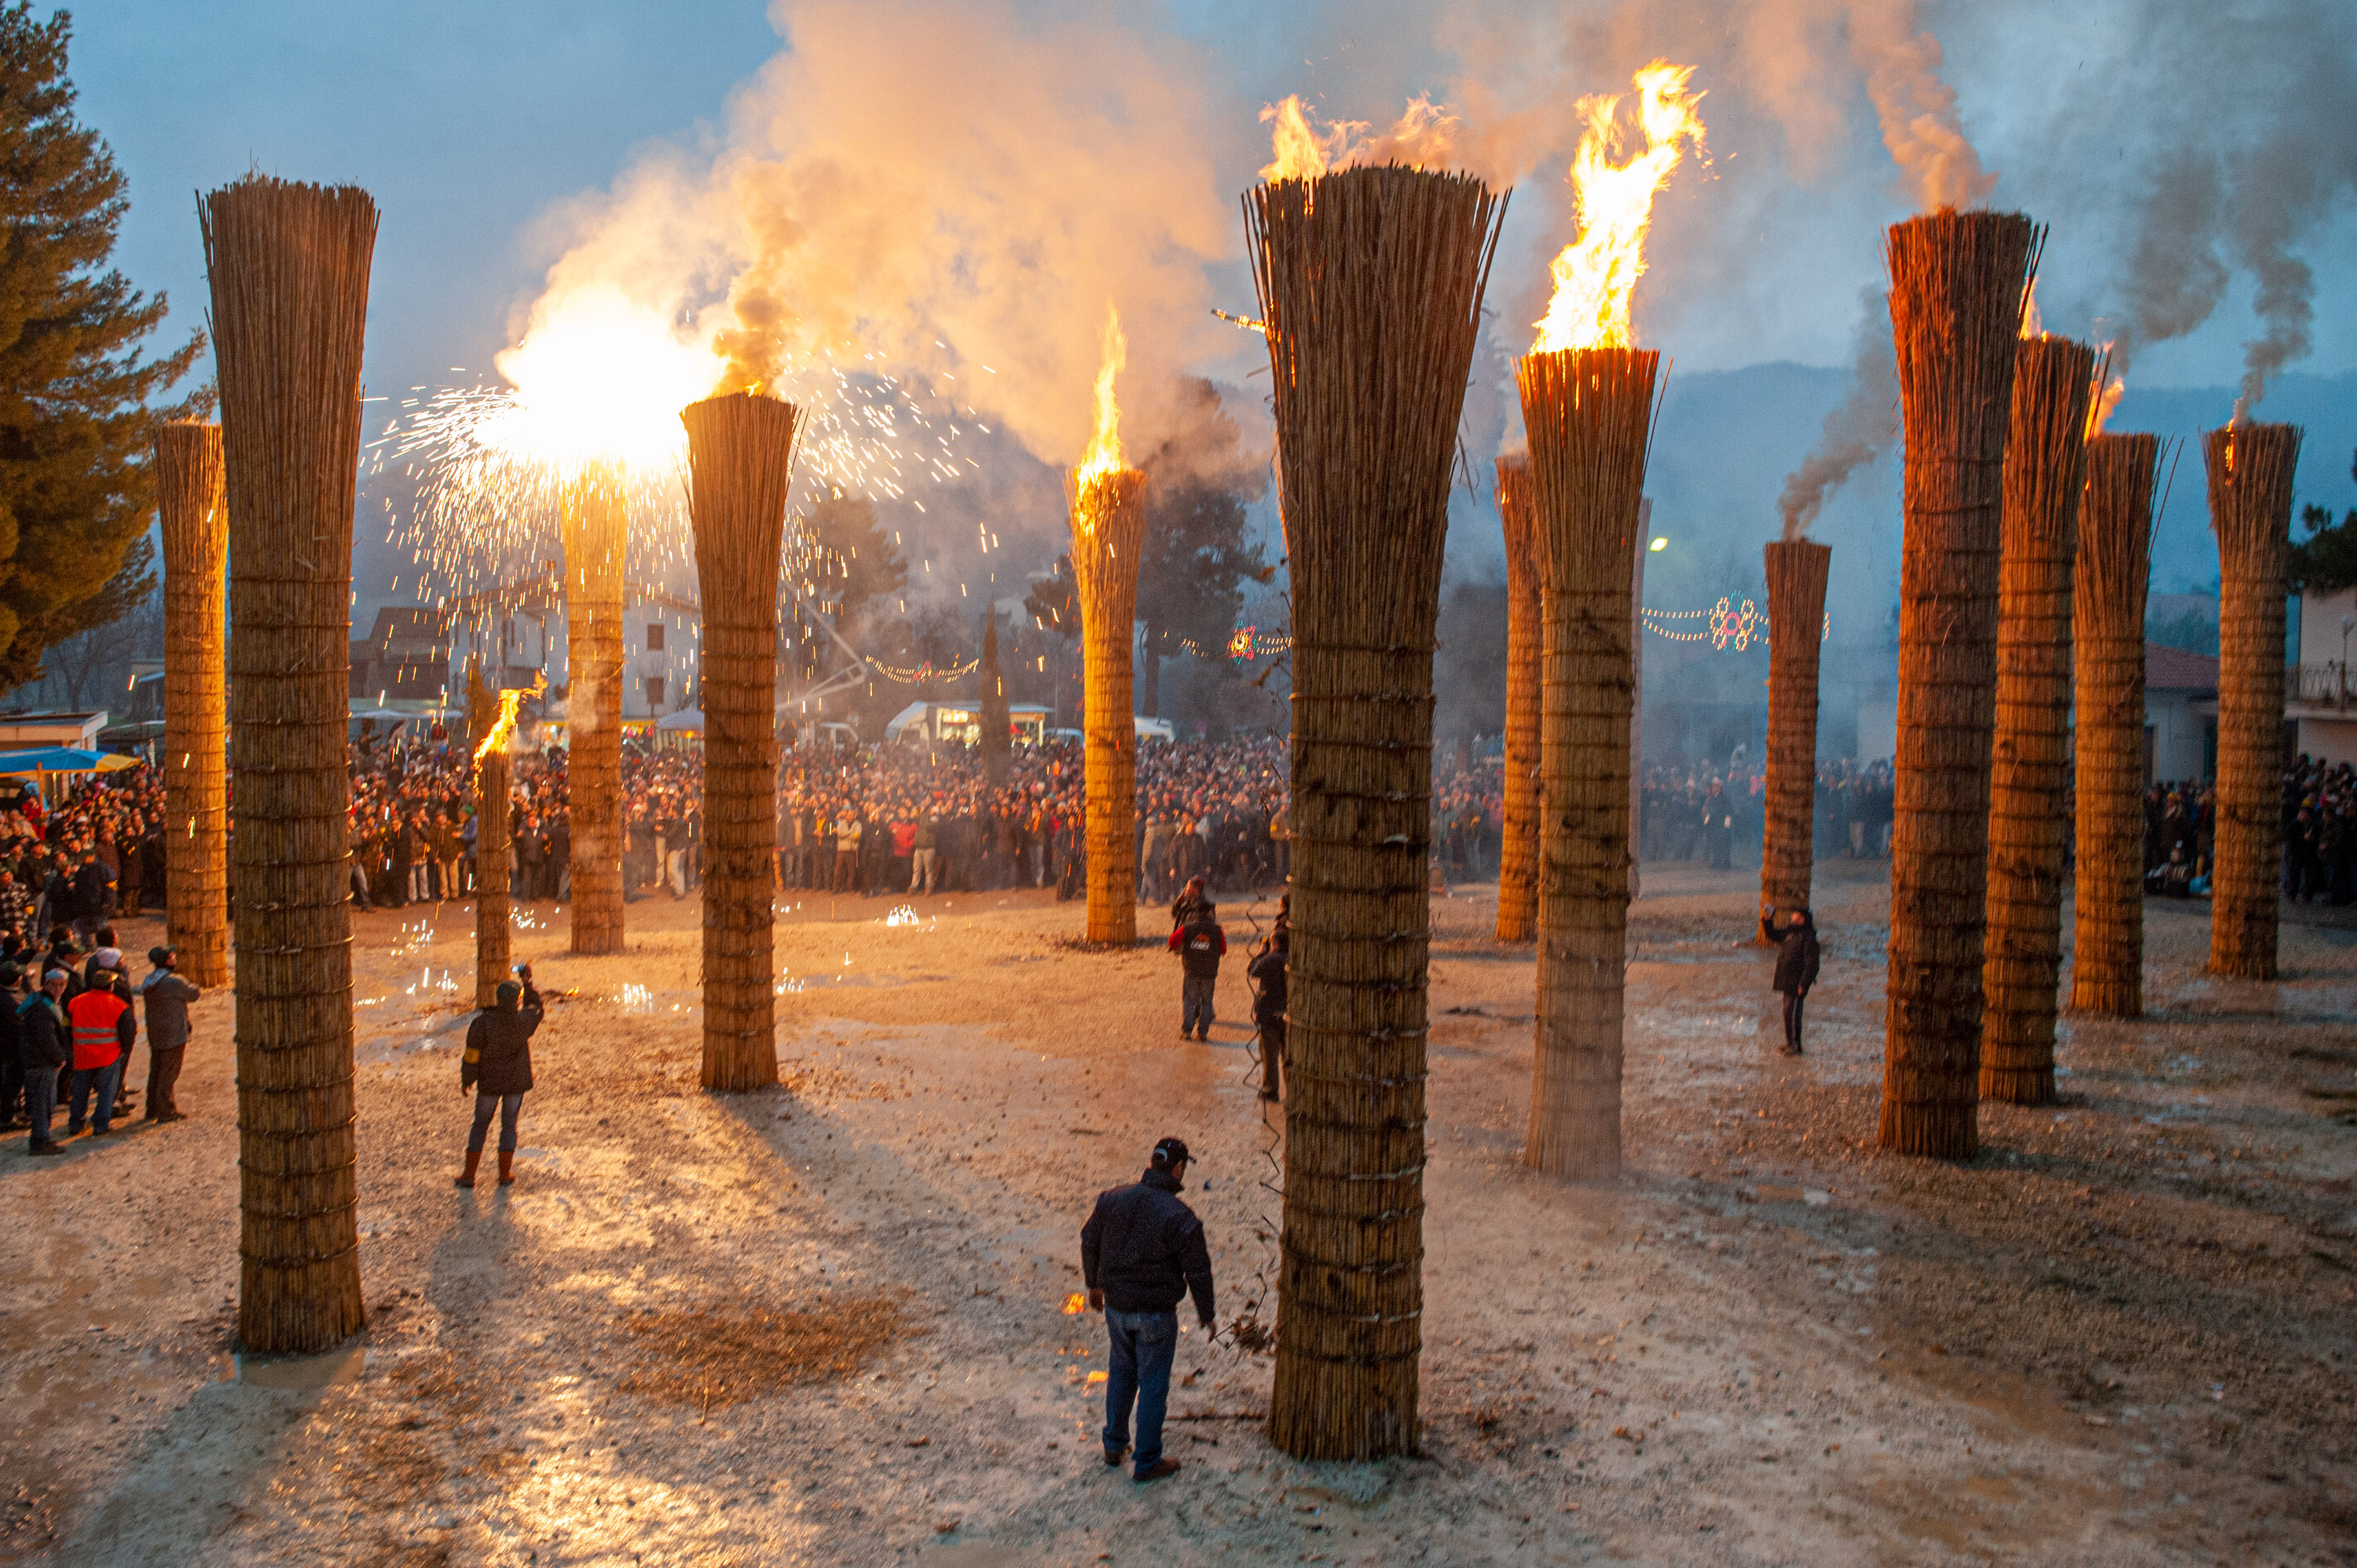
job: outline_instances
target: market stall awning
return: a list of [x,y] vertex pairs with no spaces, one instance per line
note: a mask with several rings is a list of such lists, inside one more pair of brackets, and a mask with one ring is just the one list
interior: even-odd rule
[[660,731],[701,733],[705,728],[705,718],[700,709],[685,709],[662,716],[656,724]]
[[62,746],[54,746],[0,752],[0,777],[35,777],[48,774],[113,771],[139,765],[136,757]]

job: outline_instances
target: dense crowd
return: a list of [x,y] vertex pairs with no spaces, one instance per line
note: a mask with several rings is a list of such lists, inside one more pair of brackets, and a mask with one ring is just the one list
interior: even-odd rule
[[2319,900],[2340,908],[2357,900],[2357,769],[2346,761],[2330,767],[2303,754],[2287,774],[2284,799],[2285,826],[2284,894],[2297,901]]

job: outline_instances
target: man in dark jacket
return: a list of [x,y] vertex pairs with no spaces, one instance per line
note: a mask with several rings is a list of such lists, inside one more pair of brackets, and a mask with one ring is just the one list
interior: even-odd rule
[[200,988],[177,973],[177,947],[153,947],[147,955],[154,970],[139,988],[145,999],[151,1068],[145,1095],[145,1120],[159,1123],[184,1119],[176,1105],[175,1090],[190,1032],[188,1012],[188,1004],[200,998]]
[[26,1074],[26,1096],[30,1126],[28,1154],[35,1155],[61,1155],[63,1146],[51,1136],[59,1073],[70,1059],[70,1026],[63,1004],[68,972],[53,968],[46,972],[43,985],[22,1004],[16,1015]]
[[1206,903],[1191,907],[1188,920],[1172,931],[1167,948],[1182,957],[1182,1024],[1180,1037],[1206,1040],[1213,1017],[1214,997],[1220,963],[1227,949],[1223,933]]
[[523,1096],[533,1086],[529,1041],[543,1018],[544,1003],[533,984],[529,963],[517,970],[522,982],[505,981],[497,987],[495,1006],[479,1012],[469,1026],[461,1066],[461,1092],[475,1091],[476,1101],[463,1174],[455,1180],[457,1187],[472,1189],[493,1112],[501,1119],[498,1152],[499,1185],[512,1185],[512,1159],[517,1144],[517,1123]]
[[1254,1021],[1261,1044],[1263,1077],[1260,1098],[1273,1101],[1281,1101],[1286,1038],[1285,1015],[1287,998],[1288,927],[1280,920],[1265,949],[1251,961],[1247,973],[1255,985]]
[[21,1044],[21,1030],[16,1009],[22,999],[19,992],[20,966],[16,961],[0,961],[0,1131],[12,1130],[23,1123],[26,1060]]
[[1136,1404],[1135,1481],[1151,1481],[1177,1473],[1180,1464],[1161,1455],[1161,1433],[1178,1327],[1176,1307],[1190,1293],[1200,1324],[1208,1333],[1215,1324],[1212,1274],[1200,1220],[1178,1197],[1190,1157],[1186,1144],[1174,1137],[1158,1142],[1140,1182],[1102,1193],[1082,1233],[1082,1264],[1090,1307],[1105,1312],[1111,1345],[1103,1444],[1107,1466],[1118,1466],[1129,1447],[1130,1405]]
[[1803,1055],[1803,1021],[1804,999],[1818,977],[1821,950],[1810,911],[1803,908],[1792,910],[1781,928],[1772,925],[1773,915],[1763,918],[1763,933],[1776,941],[1779,950],[1772,988],[1782,994],[1785,1037],[1783,1053],[1790,1056]]

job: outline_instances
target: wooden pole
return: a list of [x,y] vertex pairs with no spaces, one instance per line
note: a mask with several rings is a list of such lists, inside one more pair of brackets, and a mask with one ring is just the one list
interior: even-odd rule
[[1781,916],[1810,906],[1813,884],[1814,777],[1818,721],[1820,656],[1831,547],[1798,538],[1769,542],[1763,550],[1770,613],[1770,671],[1761,894],[1762,912]]
[[2218,542],[2221,570],[2220,674],[2211,971],[2224,975],[2260,980],[2276,979],[2281,875],[2287,595],[2291,505],[2303,431],[2289,424],[2244,423],[2205,433],[2202,438],[2212,525]]
[[1892,226],[1887,251],[1906,445],[1898,722],[1881,1147],[1919,1155],[1967,1159],[1976,1153],[1990,767],[1993,742],[2003,466],[2022,302],[2039,229],[2023,216],[1944,210]]
[[1135,730],[1133,716],[1133,635],[1137,572],[1146,521],[1146,476],[1137,469],[1121,469],[1081,480],[1076,471],[1067,478],[1076,591],[1082,617],[1084,682],[1084,779],[1087,890],[1086,940],[1125,949],[1135,941]]
[[563,512],[568,658],[567,736],[571,862],[570,949],[580,954],[608,954],[622,951],[626,940],[620,862],[623,839],[620,779],[625,566],[628,546],[628,496],[618,471],[603,465],[581,475],[565,492]]
[[1295,615],[1291,820],[1294,835],[1285,1183],[1271,1441],[1296,1457],[1361,1461],[1415,1447],[1420,1346],[1433,656],[1451,462],[1501,203],[1479,181],[1389,166],[1261,185],[1243,201],[1268,346]]
[[1988,1099],[2023,1104],[2051,1103],[2061,953],[2061,901],[2069,869],[2072,598],[2078,511],[2084,487],[2085,429],[2096,358],[2092,347],[2043,335],[2019,343],[2004,466],[1996,725],[1993,744],[1980,1092]]
[[1621,1166],[1621,1091],[1627,907],[1630,899],[1630,735],[1634,705],[1634,554],[1659,356],[1652,350],[1595,349],[1529,354],[1517,371],[1530,451],[1544,615],[1537,1002],[1533,1090],[1524,1161],[1551,1175],[1588,1180],[1617,1177]]
[[691,510],[705,626],[700,684],[705,722],[703,1085],[714,1090],[745,1091],[777,1083],[772,900],[779,746],[774,714],[779,583],[798,412],[783,401],[747,393],[718,396],[690,405],[682,414],[689,433]]
[[221,435],[218,424],[178,420],[160,428],[156,447],[160,533],[165,559],[165,779],[167,941],[180,950],[178,972],[193,983],[208,988],[229,984],[225,661],[224,627],[229,520],[225,497]]
[[2145,633],[2152,521],[2161,443],[2152,435],[2098,435],[2086,446],[2087,484],[2080,512],[2072,608],[2076,841],[2072,1008],[2075,1011],[2123,1018],[2140,1017],[2145,824],[2142,806],[2146,662]]
[[252,177],[210,193],[199,209],[210,274],[230,538],[229,722],[236,794],[236,1040],[241,1218],[239,1337],[249,1350],[318,1352],[359,1331],[364,1321],[357,1240],[346,747],[351,547],[361,405],[360,378],[377,209],[366,192]]
[[1503,527],[1508,576],[1507,658],[1502,779],[1502,820],[1496,936],[1500,941],[1528,941],[1536,935],[1541,720],[1540,696],[1543,629],[1538,550],[1529,456],[1519,453],[1496,459],[1496,491]]

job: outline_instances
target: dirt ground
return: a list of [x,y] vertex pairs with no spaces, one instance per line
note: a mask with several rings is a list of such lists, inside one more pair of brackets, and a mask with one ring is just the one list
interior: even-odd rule
[[[1492,889],[1435,899],[1422,1455],[1371,1466],[1296,1464],[1264,1438],[1270,1363],[1191,1332],[1180,1346],[1170,1449],[1186,1472],[1146,1488],[1098,1462],[1100,1324],[1064,1313],[1092,1195],[1135,1176],[1157,1135],[1183,1134],[1201,1156],[1189,1196],[1211,1231],[1222,1312],[1272,1316],[1280,1123],[1254,1096],[1242,959],[1231,956],[1211,1044],[1179,1043],[1175,958],[1076,950],[1080,909],[1032,892],[884,901],[810,899],[780,926],[781,1090],[738,1098],[697,1090],[696,905],[634,903],[625,957],[566,957],[562,910],[525,911],[515,944],[553,993],[512,1189],[454,1190],[468,1103],[456,1087],[472,919],[463,906],[356,918],[365,1335],[343,1355],[270,1364],[230,1353],[238,1231],[230,997],[199,1003],[178,1122],[42,1161],[0,1153],[0,1369],[13,1400],[0,1450],[0,1558],[122,1564],[789,1563],[1011,1565],[1114,1563],[2282,1563],[2357,1562],[2352,1372],[2357,1293],[2357,929],[2287,924],[2278,984],[2205,977],[2206,909],[2148,906],[2147,1020],[2065,1024],[2060,1105],[1984,1109],[1985,1155],[1961,1166],[1876,1154],[1887,887],[1881,866],[1833,863],[1819,873],[1825,961],[1805,1058],[1781,1058],[1765,951],[1739,945],[1756,899],[1753,876],[1650,866],[1632,919],[1624,1182],[1567,1187],[1523,1169],[1533,958],[1491,940]],[[1223,913],[1237,946],[1274,907],[1230,901]]]

